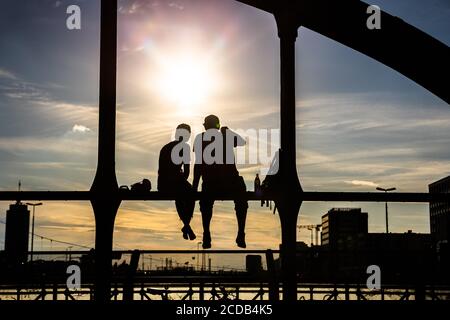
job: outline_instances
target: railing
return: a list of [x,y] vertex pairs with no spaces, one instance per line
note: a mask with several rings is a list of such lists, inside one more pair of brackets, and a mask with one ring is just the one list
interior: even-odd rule
[[[218,284],[214,279],[203,281],[186,281],[182,283],[170,282],[160,283],[134,282],[132,292],[133,300],[198,300],[202,301],[209,300],[270,300],[270,288],[267,282],[253,283],[234,282]],[[415,300],[417,290],[411,286],[385,286],[378,290],[370,290],[359,284],[297,284],[297,300],[308,300],[312,301],[335,300],[345,301],[354,300]],[[0,300],[92,300],[93,294],[93,286],[83,285],[80,289],[72,290],[61,284],[44,284],[33,286],[24,287],[16,286],[0,286]],[[422,293],[426,300],[448,300],[450,295],[450,287],[427,286]],[[123,284],[114,282],[110,293],[112,300],[124,300],[125,291]],[[280,290],[281,296],[284,291]]]
[[[183,268],[177,268],[160,263],[168,256],[179,255],[186,255],[185,259],[193,255],[232,255],[255,254],[262,255],[261,263],[269,268],[273,268],[273,255],[279,255],[280,250],[117,250],[113,255],[118,264],[113,270],[110,295],[112,300],[219,300],[223,301],[242,300],[273,300],[274,291],[282,297],[283,291],[277,272],[262,271],[253,273],[231,267],[225,268],[210,268],[193,264],[183,272]],[[38,251],[33,253],[34,262],[25,264],[29,267],[26,278],[17,277],[18,281],[6,276],[0,282],[0,300],[92,300],[94,292],[94,284],[91,273],[84,277],[86,270],[81,261],[82,256],[94,258],[92,251]],[[297,282],[297,300],[340,300],[344,301],[355,300],[415,300],[418,293],[427,300],[450,300],[450,285],[438,285],[428,283],[419,288],[413,285],[401,284],[387,284],[376,290],[368,289],[366,284],[360,283],[305,283]],[[66,284],[65,267],[74,264],[80,264],[82,282],[77,289],[69,289]],[[44,260],[51,264],[58,261],[60,269],[52,275],[42,267]],[[138,253],[138,263],[135,270],[130,270],[132,255]],[[149,254],[153,256],[153,265],[148,265]],[[121,269],[120,262],[126,262],[125,268]],[[64,257],[62,261],[54,259]],[[164,255],[159,259],[154,256]]]
[[[356,202],[407,202],[424,203],[450,201],[450,193],[385,193],[363,192],[298,192],[298,198],[303,201],[321,201],[325,202],[329,201]],[[15,201],[19,200],[40,201],[89,201],[93,199],[103,198],[110,198],[111,194],[105,194],[86,191],[0,191],[0,201]],[[163,193],[154,191],[145,193],[128,191],[120,191],[115,195],[119,200],[126,201],[166,201],[175,200],[176,196],[172,194]],[[246,198],[251,201],[266,200],[275,200],[275,196],[270,194],[262,195],[258,195],[254,192],[246,192]],[[217,200],[233,200],[235,196],[228,194],[218,194],[213,197]],[[200,192],[196,192],[192,196],[196,201],[206,196]]]

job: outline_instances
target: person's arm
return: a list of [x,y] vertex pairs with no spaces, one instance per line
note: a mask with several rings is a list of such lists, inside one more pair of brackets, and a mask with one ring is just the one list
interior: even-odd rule
[[237,134],[233,132],[233,133],[235,137],[234,143],[235,141],[235,147],[241,146],[245,146],[246,144],[246,140],[244,138]]
[[227,127],[223,127],[222,126],[221,131],[223,134],[227,134],[227,137],[232,137],[234,144],[233,142],[234,147],[243,146],[247,145],[246,144],[246,140],[238,134],[233,131]]

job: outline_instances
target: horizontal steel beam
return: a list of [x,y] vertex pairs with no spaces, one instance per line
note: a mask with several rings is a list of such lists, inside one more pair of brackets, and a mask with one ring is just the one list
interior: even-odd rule
[[[0,201],[87,201],[104,197],[110,199],[116,197],[123,201],[170,201],[175,199],[177,195],[157,192],[148,192],[144,193],[140,192],[125,191],[121,191],[115,194],[86,191],[0,191]],[[422,203],[450,201],[450,193],[386,193],[382,192],[378,193],[372,192],[300,192],[297,197],[303,201],[320,202],[332,202],[336,201],[343,202],[385,202]],[[231,194],[217,194],[208,196],[201,192],[196,192],[191,196],[196,200],[204,198],[213,198],[216,200],[233,200],[235,197]],[[271,200],[276,200],[275,196],[268,194],[260,196],[253,192],[247,192],[245,198],[250,201]]]
[[[137,250],[141,254],[194,254],[198,253],[201,254],[205,253],[210,254],[263,254],[267,253],[267,250],[217,250],[213,250],[207,249],[209,250]],[[33,254],[34,256],[45,255],[79,255],[88,254],[91,252],[89,250],[85,250],[77,251],[73,250],[71,251],[34,251]],[[114,250],[112,254],[132,254],[135,250]],[[281,251],[278,250],[271,250],[272,253],[277,254]],[[28,254],[32,254],[29,251]]]

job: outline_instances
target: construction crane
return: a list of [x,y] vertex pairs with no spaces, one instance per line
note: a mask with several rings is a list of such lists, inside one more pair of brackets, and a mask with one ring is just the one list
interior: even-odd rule
[[[318,241],[319,233],[321,228],[321,224],[316,224],[318,225],[299,225],[296,227],[300,230],[305,229],[310,230],[311,234],[311,248],[313,245],[318,245],[319,239]],[[315,244],[314,244],[313,237],[314,229],[315,231]]]

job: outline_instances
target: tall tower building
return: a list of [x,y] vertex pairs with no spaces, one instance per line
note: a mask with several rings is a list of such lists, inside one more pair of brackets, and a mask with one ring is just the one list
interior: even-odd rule
[[29,238],[29,224],[30,212],[28,209],[27,205],[18,202],[11,205],[6,215],[5,245],[5,254],[9,262],[14,263],[22,263],[27,261],[28,246]]

